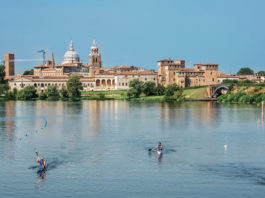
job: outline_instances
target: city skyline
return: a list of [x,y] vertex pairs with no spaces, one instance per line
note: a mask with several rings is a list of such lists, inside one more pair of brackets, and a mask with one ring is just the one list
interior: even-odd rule
[[[265,2],[257,0],[253,2],[249,1],[222,1],[212,2],[208,0],[198,1],[160,1],[110,1],[55,1],[37,2],[29,1],[21,1],[4,2],[3,19],[0,23],[2,27],[0,41],[1,45],[0,52],[1,60],[6,52],[14,52],[17,59],[41,59],[41,54],[36,52],[41,49],[48,50],[47,59],[54,52],[56,64],[61,61],[71,39],[72,39],[83,63],[89,63],[89,49],[92,41],[96,40],[102,55],[103,67],[110,67],[116,65],[133,65],[157,70],[157,61],[164,58],[185,59],[189,68],[200,62],[212,62],[220,64],[220,72],[235,73],[242,67],[248,66],[257,71],[264,69],[265,63],[264,56],[265,36],[265,28],[260,25],[265,15],[262,11]],[[31,69],[39,62],[16,62],[16,73],[21,73],[25,70]]]

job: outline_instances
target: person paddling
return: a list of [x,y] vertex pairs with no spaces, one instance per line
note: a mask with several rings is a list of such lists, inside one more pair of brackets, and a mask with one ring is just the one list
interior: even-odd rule
[[39,156],[36,161],[38,164],[39,162],[39,167],[38,172],[43,171],[45,171],[46,166],[46,162],[43,157],[40,158]]
[[156,150],[161,152],[163,149],[162,143],[160,142],[158,142],[158,145],[154,148],[150,151],[152,151]]

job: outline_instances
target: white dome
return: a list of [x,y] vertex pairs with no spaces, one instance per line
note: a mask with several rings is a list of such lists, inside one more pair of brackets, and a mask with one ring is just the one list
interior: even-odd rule
[[75,63],[80,62],[80,59],[79,55],[74,49],[72,41],[72,39],[69,46],[69,50],[65,53],[64,58],[62,62],[62,64],[64,64]]

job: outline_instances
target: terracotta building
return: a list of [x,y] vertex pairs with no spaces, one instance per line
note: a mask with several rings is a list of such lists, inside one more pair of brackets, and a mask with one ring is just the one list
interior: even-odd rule
[[169,58],[169,59],[158,60],[158,83],[164,86],[168,86],[170,84],[174,84],[174,83],[182,87],[190,87],[197,86],[210,85],[217,84],[218,64],[210,63],[202,63],[194,64],[194,68],[185,68],[185,60],[178,60],[174,61]]

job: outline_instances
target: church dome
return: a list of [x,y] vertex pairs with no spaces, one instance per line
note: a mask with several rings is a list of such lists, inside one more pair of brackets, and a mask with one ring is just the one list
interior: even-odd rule
[[72,39],[69,45],[69,50],[65,53],[64,58],[62,62],[62,64],[64,64],[75,63],[80,62],[80,58],[79,55],[74,49]]

